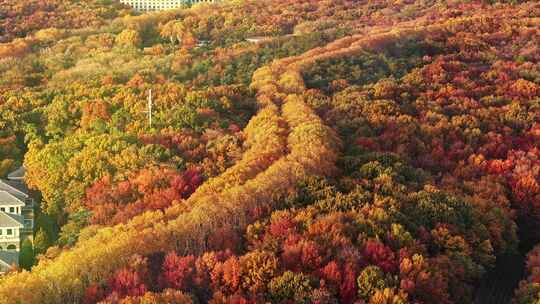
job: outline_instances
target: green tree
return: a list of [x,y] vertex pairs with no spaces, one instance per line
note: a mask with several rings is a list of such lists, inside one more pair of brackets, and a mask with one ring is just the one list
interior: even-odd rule
[[19,259],[19,264],[21,268],[28,270],[30,270],[34,263],[34,251],[31,240],[27,238],[22,242],[21,249]]
[[42,228],[41,229],[40,227],[35,236],[34,243],[34,251],[35,255],[41,254],[45,253],[48,248],[51,244],[49,238],[45,232]]

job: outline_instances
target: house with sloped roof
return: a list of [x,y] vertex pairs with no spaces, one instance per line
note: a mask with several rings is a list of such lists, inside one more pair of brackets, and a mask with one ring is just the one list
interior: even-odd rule
[[18,252],[8,251],[0,251],[0,273],[5,273],[9,271],[15,267],[18,267],[19,254]]
[[33,219],[34,215],[34,201],[31,197],[24,181],[25,169],[21,167],[9,174],[7,179],[0,179],[0,273],[6,272],[14,266],[18,266],[19,251],[23,240],[27,238],[33,239],[34,223]]
[[8,174],[7,178],[9,179],[7,180],[18,181],[24,181],[25,169],[22,165],[21,167],[20,167],[14,171]]
[[[30,233],[31,233],[34,227],[34,199],[31,197],[30,192],[24,180],[25,171],[24,167],[21,167],[9,174],[7,179],[0,179],[0,192],[4,191],[8,193],[17,198],[25,204],[21,208],[20,213],[23,217],[25,229]],[[0,198],[0,211],[2,211],[2,201]],[[10,211],[7,208],[6,211]]]
[[21,242],[21,231],[24,227],[22,215],[15,213],[9,213],[4,211],[0,211],[0,251],[19,251]]
[[26,205],[24,201],[8,192],[4,190],[0,190],[0,211],[12,213],[10,214],[21,214],[22,210],[22,208]]
[[28,190],[25,185],[24,182],[9,180],[0,179],[0,191],[6,191],[24,200],[28,199],[29,197]]

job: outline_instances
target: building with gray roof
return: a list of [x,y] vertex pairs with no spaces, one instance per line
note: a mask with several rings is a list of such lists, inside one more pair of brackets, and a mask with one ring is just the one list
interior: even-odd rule
[[10,271],[14,267],[18,267],[19,261],[19,256],[18,252],[6,251],[0,251],[0,273],[4,273]]
[[0,273],[8,271],[13,265],[17,266],[21,241],[27,238],[33,239],[33,233],[34,201],[30,195],[25,183],[24,178],[25,170],[23,166],[8,174],[8,180],[0,179]]
[[7,178],[10,180],[19,181],[24,181],[24,177],[26,172],[24,167],[22,166],[20,167],[14,171],[8,174]]

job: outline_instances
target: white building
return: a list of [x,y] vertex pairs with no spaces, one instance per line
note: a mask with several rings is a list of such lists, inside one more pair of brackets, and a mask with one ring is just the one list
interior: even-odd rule
[[6,191],[0,191],[0,250],[19,251],[20,247],[20,243],[21,229],[24,228],[24,221],[22,215],[22,209],[25,205],[25,203],[8,192]]
[[17,170],[9,174],[7,180],[0,179],[0,273],[8,271],[13,265],[17,266],[21,242],[27,237],[33,240],[33,232],[34,224],[33,219],[34,215],[33,211],[34,205],[34,201],[29,195],[24,180],[25,169],[21,167]]
[[150,11],[155,11],[173,9],[179,8],[189,4],[206,3],[210,3],[217,2],[220,0],[120,0],[121,3],[125,4],[130,6],[137,11],[145,12]]

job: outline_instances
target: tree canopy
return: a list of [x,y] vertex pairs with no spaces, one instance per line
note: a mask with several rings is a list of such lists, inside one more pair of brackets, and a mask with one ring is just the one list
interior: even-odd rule
[[[475,289],[500,257],[518,251],[518,242],[532,244],[540,242],[539,102],[540,98],[539,4],[533,1],[518,3],[467,1],[249,1],[201,5],[171,11],[137,14],[111,2],[32,2],[26,11],[16,5],[0,7],[0,16],[10,13],[0,47],[0,177],[23,162],[28,185],[42,194],[39,226],[33,248],[38,260],[33,269],[8,275],[0,283],[0,303],[14,303],[468,303],[473,301]],[[528,258],[529,275],[516,293],[516,304],[538,299],[533,249]],[[152,125],[148,122],[147,99],[150,88],[153,94]],[[77,18],[86,10],[94,11],[84,23]],[[25,243],[25,262],[32,247]],[[32,23],[41,14],[43,23]]]

